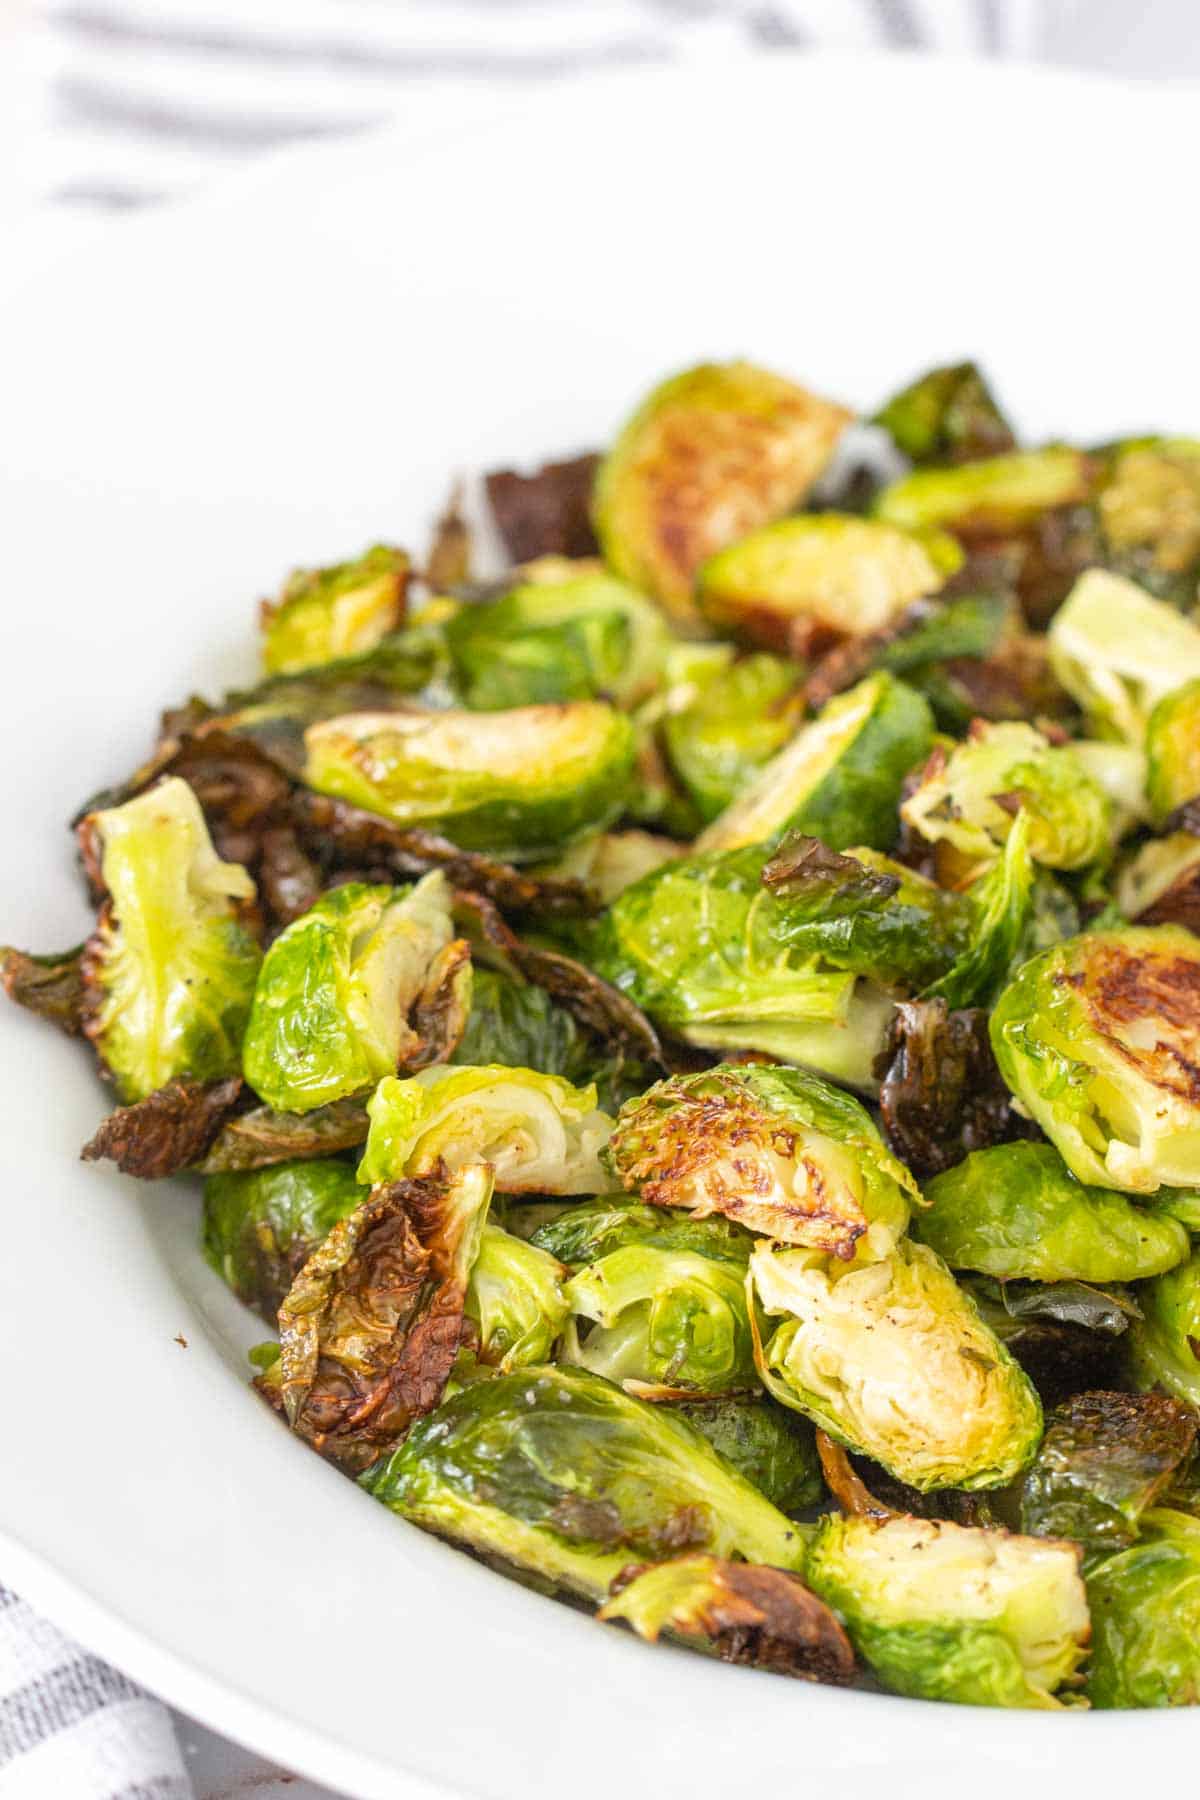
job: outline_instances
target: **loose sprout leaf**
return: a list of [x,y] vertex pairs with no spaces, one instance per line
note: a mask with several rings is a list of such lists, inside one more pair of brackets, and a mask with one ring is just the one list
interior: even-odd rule
[[1143,1516],[1143,1541],[1106,1560],[1091,1576],[1087,1585],[1094,1633],[1087,1695],[1097,1708],[1179,1706],[1200,1704],[1200,1523],[1185,1513],[1161,1507]]
[[1016,439],[981,370],[972,361],[932,368],[889,399],[872,421],[890,434],[900,451],[916,465],[967,462],[1016,450]]
[[987,1277],[960,1275],[960,1284],[969,1292],[983,1318],[1030,1377],[1044,1402],[1050,1406],[1084,1388],[1113,1386],[1127,1377],[1122,1339],[1137,1311],[1136,1305],[1124,1290],[1102,1290],[1071,1282],[1048,1284],[1019,1282],[999,1283]]
[[1024,964],[999,998],[989,1023],[992,1043],[1002,1075],[1023,1108],[1037,1121],[1079,1181],[1150,1195],[1163,1183],[1188,1188],[1200,1181],[1200,940],[1177,927],[1160,926],[1091,931],[1042,952]]
[[354,1471],[363,1469],[440,1401],[462,1339],[466,1292],[491,1194],[491,1172],[477,1164],[454,1175],[381,1184],[338,1222],[301,1268],[279,1310],[281,1354],[276,1367],[258,1378],[259,1391],[284,1413],[291,1427],[328,1458]]
[[426,1067],[454,1060],[466,1032],[473,1004],[474,978],[470,945],[465,938],[455,938],[443,946],[430,964],[424,984],[411,1009],[410,1023],[418,1042],[406,1062],[412,1068]]
[[489,1221],[484,1227],[466,1296],[466,1317],[475,1324],[478,1340],[475,1351],[479,1361],[505,1375],[513,1370],[549,1362],[571,1309],[564,1287],[566,1271],[554,1257]]
[[0,986],[14,1003],[57,1026],[69,1036],[81,1035],[84,1028],[84,987],[81,962],[82,946],[57,955],[37,955],[0,945]]
[[914,1221],[913,1234],[936,1250],[953,1268],[971,1270],[1004,1280],[1025,1279],[1047,1282],[1078,1281],[1094,1284],[1136,1281],[1162,1273],[1187,1259],[1189,1245],[1186,1231],[1176,1220],[1139,1208],[1119,1192],[1077,1182],[1051,1144],[1009,1143],[973,1153],[926,1186],[927,1211]]
[[898,1003],[888,1041],[880,1057],[880,1106],[886,1138],[893,1151],[921,1180],[959,1163],[966,1153],[1002,1141],[1024,1127],[1013,1111],[1009,1091],[1002,1080],[989,1043],[987,1013],[979,1009],[949,1010],[943,998]]
[[782,1570],[690,1554],[658,1565],[624,1571],[597,1617],[608,1622],[624,1621],[646,1640],[655,1642],[664,1631],[684,1641],[698,1640],[725,1661],[828,1684],[845,1685],[853,1679],[856,1659],[838,1618],[794,1575]]
[[315,1156],[312,1160],[282,1163],[261,1170],[212,1175],[205,1181],[203,1243],[206,1260],[244,1303],[251,1306],[273,1325],[279,1308],[300,1269],[337,1223],[360,1204],[364,1196],[350,1163]]
[[880,1522],[868,1519],[830,1517],[821,1521],[805,1572],[812,1588],[844,1620],[855,1648],[885,1685],[900,1694],[977,1705],[1052,1709],[1063,1704],[1055,1695],[1074,1678],[1088,1642],[1088,1605],[1074,1544],[906,1517]]
[[303,1114],[279,1113],[264,1105],[234,1116],[225,1123],[197,1167],[203,1174],[219,1174],[259,1169],[299,1159],[322,1157],[358,1147],[366,1141],[369,1125],[365,1096],[331,1103]]
[[[1075,1280],[1062,1280],[1049,1283],[1010,1281],[994,1283],[1001,1305],[1009,1318],[1019,1321],[1038,1319],[1082,1326],[1091,1331],[1117,1337],[1127,1331],[1133,1321],[1142,1316],[1139,1304],[1127,1290],[1114,1284],[1104,1288]],[[971,1291],[978,1293],[980,1284],[975,1284]]]
[[804,1535],[681,1418],[679,1409],[648,1404],[588,1371],[561,1367],[519,1371],[467,1386],[414,1428],[404,1443],[367,1473],[362,1485],[401,1516],[550,1586],[602,1602],[612,1581],[627,1565],[696,1549],[794,1569],[804,1563]]
[[656,1206],[683,1208],[698,1219],[719,1213],[781,1242],[803,1245],[845,1260],[854,1257],[856,1244],[871,1230],[894,1243],[905,1228],[916,1187],[908,1171],[887,1151],[866,1110],[848,1095],[795,1068],[721,1066],[699,1074],[671,1077],[622,1109],[605,1158],[622,1183]]
[[1195,1448],[1196,1420],[1184,1406],[1162,1394],[1135,1395],[1101,1391],[1079,1394],[1062,1403],[1047,1419],[1046,1433],[1036,1459],[1021,1486],[1021,1528],[1030,1535],[1074,1540],[1092,1559],[1125,1549],[1137,1539],[1141,1517],[1156,1501]]
[[547,463],[528,477],[512,470],[498,470],[486,475],[486,493],[496,526],[513,563],[520,564],[545,555],[584,557],[594,554],[597,547],[590,516],[593,482],[601,460],[600,454],[588,453],[560,462]]
[[906,1240],[877,1259],[841,1266],[807,1252],[763,1243],[750,1259],[757,1298],[775,1327],[755,1352],[761,1379],[772,1397],[803,1412],[839,1443],[868,1456],[918,1491],[954,1486],[972,1490],[1006,1485],[1030,1461],[1040,1437],[1043,1414],[1034,1389],[941,1260],[925,1247]]
[[1034,914],[1037,901],[1034,864],[1029,845],[1034,826],[1030,815],[1022,805],[998,862],[971,887],[970,900],[974,927],[968,948],[921,996],[926,1000],[941,998],[954,1010],[989,1004],[1023,951],[1035,922]]
[[266,672],[288,674],[373,648],[403,617],[410,564],[405,552],[377,544],[357,560],[319,569],[296,570],[288,579],[278,599],[262,606],[263,662]]
[[111,1160],[126,1174],[145,1179],[162,1179],[200,1162],[220,1132],[225,1121],[239,1102],[243,1084],[240,1077],[234,1076],[208,1085],[191,1079],[173,1079],[162,1088],[106,1117],[81,1153],[83,1161]]
[[623,429],[597,471],[592,510],[594,528],[607,562],[622,577],[655,596],[683,623],[694,622],[693,581],[697,570],[716,552],[792,509],[822,473],[850,416],[846,410],[748,362],[700,365],[665,381],[649,395]]

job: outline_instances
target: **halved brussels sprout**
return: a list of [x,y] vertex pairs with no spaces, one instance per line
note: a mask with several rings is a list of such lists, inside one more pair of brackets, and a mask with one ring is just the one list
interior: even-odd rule
[[1042,1427],[1041,1405],[1031,1384],[933,1250],[906,1240],[879,1259],[839,1266],[809,1252],[762,1245],[751,1256],[751,1271],[758,1298],[766,1313],[785,1316],[759,1354],[759,1372],[769,1394],[804,1413],[840,1444],[871,1457],[917,1491],[956,1486],[972,1490],[1005,1485],[1026,1466],[1036,1450]]
[[787,903],[775,899],[762,885],[762,851],[755,850],[680,859],[647,876],[621,894],[603,918],[589,954],[596,971],[642,1006],[653,1019],[690,1043],[713,1049],[752,1049],[781,1060],[806,1065],[855,1087],[868,1088],[894,1006],[889,995],[791,946]]
[[851,414],[768,371],[746,362],[700,365],[665,381],[649,395],[623,429],[597,472],[593,494],[593,523],[606,560],[619,575],[653,595],[683,622],[695,620],[691,589],[696,571],[714,553],[796,506],[825,467]]
[[1173,812],[1200,795],[1200,676],[1174,690],[1157,703],[1149,717],[1146,736],[1147,776],[1147,795],[1154,823],[1161,828]]
[[1061,445],[1036,450],[1016,451],[981,459],[955,468],[918,470],[887,487],[874,503],[874,516],[910,532],[938,528],[968,536],[987,536],[1019,529],[1048,509],[1076,504],[1088,498],[1090,485],[1088,463],[1084,453]]
[[1200,1520],[1170,1508],[1158,1508],[1143,1516],[1141,1542],[1105,1561],[1087,1583],[1094,1633],[1087,1695],[1099,1709],[1200,1705]]
[[746,1253],[726,1255],[719,1235],[714,1237],[714,1254],[644,1242],[621,1245],[576,1271],[564,1289],[572,1317],[564,1351],[565,1360],[608,1377],[649,1399],[696,1394],[723,1394],[755,1388],[757,1381],[745,1286]]
[[566,566],[558,580],[523,582],[495,600],[463,605],[446,624],[445,635],[459,695],[465,705],[480,710],[605,697],[629,706],[653,690],[660,678],[670,636],[660,611],[633,588],[595,565]]
[[761,1395],[726,1397],[675,1402],[681,1417],[708,1440],[718,1452],[778,1508],[793,1517],[817,1503],[825,1492],[812,1424],[802,1416]]
[[203,1247],[207,1261],[242,1301],[272,1323],[301,1266],[340,1220],[360,1204],[364,1196],[351,1165],[334,1159],[318,1158],[282,1163],[263,1169],[209,1176],[204,1187]]
[[1176,1220],[1141,1209],[1108,1187],[1085,1186],[1072,1175],[1052,1145],[1019,1141],[977,1151],[929,1183],[924,1192],[930,1208],[913,1222],[914,1235],[934,1249],[951,1267],[985,1273],[1002,1280],[1128,1282],[1163,1273],[1186,1259],[1189,1247],[1187,1232]]
[[746,787],[757,771],[793,737],[803,706],[797,665],[766,653],[744,657],[695,688],[691,701],[667,711],[660,728],[667,759],[706,823],[712,820]]
[[1024,964],[999,998],[990,1022],[991,1041],[1002,1075],[1024,1110],[1036,1120],[1079,1181],[1146,1195],[1163,1185],[1200,1186],[1200,1092],[1196,1072],[1200,1059],[1200,940],[1177,926],[1127,928],[1086,933],[1042,952]]
[[306,731],[305,781],[311,787],[404,826],[435,826],[463,848],[485,850],[518,862],[543,859],[585,833],[610,823],[622,809],[633,765],[635,745],[631,722],[603,701],[578,701],[559,705],[515,707],[501,712],[361,713],[318,722]]
[[764,647],[804,658],[825,651],[843,639],[863,637],[891,625],[913,601],[936,592],[963,562],[963,553],[953,539],[941,533],[915,534],[881,522],[833,512],[782,519],[746,536],[707,561],[699,572],[697,590],[701,613],[719,629]]
[[849,1261],[867,1232],[880,1251],[895,1243],[905,1229],[916,1185],[908,1171],[890,1154],[865,1109],[855,1099],[811,1075],[791,1068],[723,1065],[704,1072],[668,1078],[622,1108],[604,1158],[627,1189],[637,1189],[652,1205],[685,1209],[695,1218],[722,1214],[772,1238]]
[[854,1653],[845,1632],[833,1613],[793,1573],[694,1553],[634,1571],[631,1579],[621,1579],[614,1595],[596,1616],[606,1621],[625,1621],[646,1641],[656,1642],[664,1630],[684,1642],[695,1641],[727,1661],[830,1684],[848,1684],[855,1671]]
[[1021,1490],[1021,1528],[1028,1534],[1076,1541],[1091,1560],[1125,1549],[1137,1539],[1142,1514],[1153,1505],[1193,1451],[1196,1438],[1196,1421],[1181,1404],[1161,1394],[1140,1395],[1102,1391],[1077,1394],[1060,1404],[1049,1417],[1037,1459],[1025,1477]]
[[1141,1316],[1133,1321],[1128,1336],[1135,1381],[1143,1389],[1159,1386],[1200,1413],[1200,1252],[1194,1252],[1189,1259],[1137,1289],[1137,1302]]
[[797,1569],[804,1562],[803,1532],[767,1501],[683,1421],[678,1410],[642,1402],[601,1377],[573,1368],[547,1368],[517,1372],[470,1385],[417,1425],[399,1448],[364,1476],[363,1487],[401,1516],[456,1542],[571,1592],[603,1600],[614,1577],[629,1564],[696,1548]]
[[695,849],[700,853],[776,841],[790,830],[814,835],[835,852],[857,843],[885,851],[897,835],[897,808],[905,775],[928,755],[934,729],[927,701],[886,672],[879,672],[829,702],[815,719],[801,727],[791,742],[760,770],[747,787],[696,840]]
[[1059,681],[1078,703],[1098,735],[1120,738],[1139,746],[1144,741],[1148,720],[1158,702],[1185,683],[1200,677],[1200,628],[1169,604],[1153,598],[1132,581],[1102,570],[1091,569],[1077,581],[1050,625],[1048,639],[1053,669]]
[[1118,445],[1112,453],[1096,503],[1109,561],[1151,592],[1189,605],[1195,601],[1197,564],[1200,559],[1200,444],[1195,439],[1141,439]]
[[419,1040],[407,1022],[408,1013],[421,993],[435,959],[452,941],[449,888],[444,875],[435,871],[410,890],[354,882],[332,889],[276,939],[266,954],[257,984],[243,1051],[243,1069],[249,1085],[276,1111],[302,1113],[361,1091],[394,1071]]
[[612,1121],[595,1107],[595,1087],[577,1089],[565,1080],[525,1068],[490,1065],[479,1067],[434,1066],[407,1079],[383,1079],[369,1103],[371,1127],[358,1178],[366,1182],[382,1182],[485,1162],[493,1168],[497,1190],[502,1193],[595,1194],[608,1185],[597,1155],[611,1133]]
[[414,1419],[439,1405],[462,1338],[465,1297],[492,1193],[491,1170],[475,1166],[426,1181],[402,1180],[378,1186],[334,1226],[297,1275],[279,1311],[280,1355],[255,1383],[261,1393],[314,1448],[350,1470],[363,1470],[403,1435]]
[[917,785],[900,806],[901,816],[925,841],[950,845],[967,871],[976,872],[996,861],[1020,810],[1028,816],[1030,852],[1036,862],[1055,869],[1077,869],[1106,856],[1112,840],[1113,808],[1103,787],[1091,778],[1072,747],[1054,745],[1032,725],[1016,722],[975,722],[965,742],[935,750]]
[[477,1357],[481,1363],[494,1367],[501,1373],[548,1362],[571,1309],[562,1285],[566,1272],[553,1256],[490,1222],[485,1225],[467,1290],[465,1315],[477,1327]]
[[1016,448],[1014,435],[979,368],[972,362],[932,368],[890,399],[871,421],[889,433],[900,451],[915,464],[961,463],[1002,454]]
[[945,1522],[902,1517],[880,1522],[865,1518],[830,1517],[822,1521],[810,1550],[806,1579],[845,1621],[855,1647],[887,1687],[909,1696],[988,1706],[1052,1709],[1063,1703],[1054,1696],[1074,1675],[1086,1651],[1089,1634],[1088,1604],[1075,1545]]
[[371,651],[403,618],[410,562],[404,551],[377,544],[356,560],[320,569],[297,569],[288,579],[278,599],[262,605],[263,667],[268,674],[290,674],[321,664]]
[[260,947],[238,918],[237,902],[253,899],[255,887],[244,867],[218,859],[194,792],[181,778],[171,778],[121,806],[88,814],[81,825],[81,837],[98,861],[108,899],[83,955],[85,1029],[124,1102],[143,1099],[179,1076],[212,1082],[239,1071],[242,1040],[261,959]]

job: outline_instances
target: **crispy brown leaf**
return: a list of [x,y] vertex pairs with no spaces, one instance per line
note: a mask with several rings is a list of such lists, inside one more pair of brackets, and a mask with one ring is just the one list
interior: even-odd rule
[[287,824],[268,828],[262,835],[256,871],[259,896],[268,925],[273,932],[281,929],[309,910],[319,897],[325,885],[318,867],[303,849],[293,828]]
[[491,1191],[491,1170],[476,1164],[448,1177],[400,1181],[375,1187],[357,1210],[339,1222],[302,1268],[279,1312],[281,1358],[256,1384],[299,1434],[326,1456],[351,1470],[363,1469],[441,1399],[463,1335],[466,1289]]
[[981,1009],[948,1010],[944,999],[898,1003],[888,1041],[876,1065],[881,1081],[879,1104],[889,1145],[921,1180],[952,1166],[971,1152],[1028,1133],[1029,1129],[1011,1107],[1011,1096],[997,1069],[988,1038],[987,1013]]
[[497,528],[513,563],[523,563],[550,553],[574,558],[596,555],[597,546],[590,519],[590,502],[595,473],[600,461],[599,454],[589,453],[561,462],[547,464],[528,477],[511,470],[495,471],[486,476],[486,493]]
[[105,1119],[80,1154],[85,1161],[111,1160],[126,1174],[145,1179],[161,1179],[198,1163],[208,1150],[226,1118],[238,1102],[243,1086],[241,1077],[233,1077],[208,1085],[189,1079],[176,1079],[137,1103],[118,1109]]
[[362,1145],[366,1141],[369,1125],[365,1096],[356,1096],[327,1104],[305,1114],[279,1113],[263,1105],[227,1120],[198,1166],[199,1173],[209,1174],[236,1172],[267,1167],[282,1162],[327,1156]]
[[0,984],[11,1000],[74,1037],[83,1031],[84,986],[81,966],[82,950],[82,946],[60,955],[38,956],[8,947],[0,947]]
[[1200,860],[1185,869],[1147,908],[1137,915],[1137,924],[1142,925],[1174,924],[1182,926],[1200,936]]
[[410,1024],[418,1039],[417,1047],[404,1066],[411,1070],[449,1062],[462,1039],[471,1010],[472,989],[471,948],[466,939],[456,938],[443,948],[431,964],[424,986],[410,1014]]
[[836,1443],[822,1429],[816,1429],[815,1438],[822,1471],[826,1484],[843,1511],[849,1515],[883,1519],[896,1516],[891,1508],[876,1499],[852,1465],[844,1447]]

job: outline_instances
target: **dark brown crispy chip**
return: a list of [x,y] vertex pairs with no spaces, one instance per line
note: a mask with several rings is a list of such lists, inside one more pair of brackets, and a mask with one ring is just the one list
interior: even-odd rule
[[486,477],[486,493],[497,528],[513,563],[522,563],[553,554],[576,558],[594,555],[598,550],[590,519],[590,502],[595,473],[602,458],[591,452],[562,462],[548,463],[528,477],[512,470],[494,471]]
[[80,1155],[84,1161],[111,1160],[126,1174],[149,1180],[164,1178],[200,1162],[238,1102],[244,1085],[238,1076],[210,1084],[178,1078],[137,1103],[118,1109],[103,1121]]
[[879,1104],[889,1145],[921,1181],[956,1164],[970,1152],[1026,1134],[1029,1129],[1012,1108],[1010,1093],[1002,1080],[989,1044],[987,1012],[982,1009],[949,1010],[943,998],[898,1003],[888,1041],[876,1065],[881,1081]]
[[58,955],[37,956],[9,947],[0,947],[0,985],[12,1001],[57,1026],[69,1035],[81,1035],[84,1023],[84,985],[82,973],[82,946]]

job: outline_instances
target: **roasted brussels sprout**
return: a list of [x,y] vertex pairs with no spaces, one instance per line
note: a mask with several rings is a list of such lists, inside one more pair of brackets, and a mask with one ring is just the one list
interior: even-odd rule
[[264,1168],[300,1159],[321,1157],[356,1148],[366,1141],[369,1123],[365,1096],[356,1096],[304,1114],[277,1113],[262,1105],[228,1118],[197,1167],[202,1174],[224,1174]]
[[758,772],[747,788],[701,833],[694,848],[702,853],[779,840],[789,830],[817,836],[831,850],[842,851],[854,843],[885,851],[896,839],[897,808],[904,777],[927,756],[932,740],[932,716],[924,699],[883,671],[834,699]]
[[880,522],[833,512],[784,519],[751,533],[707,561],[699,571],[697,591],[701,611],[714,626],[754,644],[802,658],[822,653],[844,639],[867,636],[892,624],[912,602],[937,591],[963,561],[962,550],[943,533],[914,534]]
[[593,522],[606,560],[620,576],[656,596],[679,620],[693,621],[692,589],[695,572],[716,552],[795,506],[822,472],[850,415],[846,410],[809,393],[777,375],[746,362],[694,367],[664,382],[651,393],[627,423],[599,468],[593,493]]
[[203,1243],[206,1259],[240,1299],[272,1323],[299,1270],[336,1224],[362,1202],[364,1195],[351,1165],[328,1157],[280,1164],[265,1169],[209,1176],[204,1189]]
[[681,1416],[770,1501],[789,1516],[799,1516],[821,1499],[824,1487],[811,1424],[807,1419],[760,1394],[674,1401]]
[[1200,1520],[1165,1506],[1143,1515],[1141,1542],[1103,1562],[1087,1584],[1094,1633],[1087,1695],[1097,1708],[1186,1706],[1200,1703]]
[[1149,1195],[1161,1185],[1200,1186],[1200,1094],[1195,1073],[1200,1056],[1200,939],[1175,926],[1125,928],[1085,933],[1040,953],[1024,964],[999,998],[990,1022],[992,1043],[1002,1075],[1024,1109],[1037,1121],[1079,1181]]
[[1055,1695],[1073,1677],[1085,1653],[1089,1634],[1088,1604],[1075,1545],[906,1516],[885,1521],[830,1516],[821,1522],[810,1550],[805,1579],[845,1622],[855,1647],[885,1685],[903,1695],[978,1705],[1046,1709],[1062,1705]]
[[655,1643],[664,1630],[682,1641],[696,1641],[726,1661],[829,1684],[847,1684],[856,1669],[852,1647],[835,1615],[793,1573],[694,1553],[636,1570],[616,1584],[614,1595],[597,1614],[602,1620],[627,1622],[643,1638]]
[[260,1392],[286,1415],[288,1424],[322,1453],[350,1470],[363,1470],[441,1399],[463,1335],[465,1298],[492,1192],[491,1170],[478,1164],[428,1181],[402,1180],[378,1186],[335,1225],[300,1270],[279,1310],[280,1356],[257,1381]]
[[445,636],[458,693],[465,705],[481,710],[606,697],[629,706],[657,686],[670,636],[660,611],[635,590],[597,566],[582,565],[556,582],[524,582],[495,600],[463,605],[446,623]]
[[1021,1527],[1028,1535],[1072,1539],[1093,1560],[1127,1548],[1136,1540],[1142,1515],[1158,1499],[1194,1449],[1197,1423],[1184,1407],[1167,1396],[1098,1391],[1078,1394],[1060,1404],[1048,1418],[1043,1443],[1021,1487]]
[[486,851],[518,861],[543,860],[580,836],[609,824],[621,811],[633,765],[634,737],[630,721],[604,702],[583,700],[559,705],[517,707],[498,712],[360,713],[320,722],[307,730],[305,779],[310,787],[404,826],[435,826],[464,848]]
[[1155,826],[1162,827],[1176,810],[1200,795],[1200,677],[1196,677],[1165,696],[1155,706],[1148,720],[1146,738],[1147,772],[1147,796]]
[[379,544],[354,561],[321,569],[298,569],[288,579],[277,601],[262,604],[263,666],[268,674],[291,674],[316,665],[371,651],[403,618],[410,563],[405,552]]
[[1116,446],[1111,452],[1097,499],[1097,514],[1103,537],[1106,563],[1154,594],[1190,607],[1197,595],[1197,566],[1200,561],[1200,444],[1195,439],[1137,439]]
[[1104,788],[1092,778],[1071,746],[1055,746],[1033,726],[1017,722],[986,723],[977,720],[966,740],[947,751],[939,746],[899,810],[903,819],[926,841],[951,847],[962,872],[969,876],[995,861],[1020,811],[1029,819],[1029,845],[1034,861],[1055,869],[1078,869],[1107,856],[1112,841],[1113,809]]
[[1179,924],[1200,935],[1200,836],[1183,829],[1159,839],[1147,840],[1119,873],[1114,893],[1121,913],[1141,924]]
[[277,1112],[303,1113],[364,1090],[395,1070],[418,1045],[418,1034],[406,1023],[409,1012],[420,995],[435,959],[451,943],[450,892],[444,876],[435,871],[410,890],[354,882],[332,889],[275,940],[264,959],[245,1036],[243,1067],[248,1084]]
[[623,1248],[644,1246],[708,1256],[739,1265],[744,1270],[755,1238],[745,1227],[719,1215],[700,1218],[650,1205],[622,1191],[579,1201],[558,1210],[555,1217],[538,1225],[530,1240],[576,1271]]
[[927,1185],[924,1193],[930,1208],[914,1219],[913,1233],[953,1267],[988,1274],[996,1278],[1098,1283],[1135,1281],[1165,1272],[1188,1257],[1188,1234],[1176,1220],[1137,1207],[1122,1194],[1105,1187],[1086,1186],[1074,1178],[1053,1146],[1023,1141],[977,1151]]
[[750,1485],[672,1408],[648,1404],[589,1371],[561,1367],[516,1372],[466,1387],[413,1429],[403,1445],[365,1474],[363,1486],[401,1516],[564,1590],[601,1601],[614,1577],[629,1564],[694,1549],[792,1568],[803,1566],[804,1534]]
[[1145,737],[1148,720],[1158,702],[1185,683],[1200,677],[1200,629],[1173,607],[1148,595],[1136,583],[1102,570],[1091,569],[1078,580],[1052,622],[1048,636],[1052,664],[1058,680],[1079,704],[1097,735],[1115,737],[1140,746]]
[[1045,510],[1076,504],[1089,497],[1088,461],[1081,452],[1061,445],[1036,450],[1011,452],[978,460],[953,468],[918,470],[887,487],[874,503],[874,516],[910,532],[940,528],[972,538],[996,536],[1021,528]]
[[481,1067],[434,1067],[406,1079],[389,1078],[381,1081],[368,1105],[372,1125],[358,1176],[365,1182],[383,1182],[484,1161],[494,1169],[496,1189],[501,1193],[588,1194],[603,1192],[607,1183],[597,1155],[610,1134],[612,1121],[595,1107],[595,1088],[577,1089],[565,1080],[524,1068],[490,1065]]
[[1003,1486],[1022,1470],[1036,1451],[1042,1424],[1041,1407],[1034,1389],[936,1253],[907,1239],[879,1259],[838,1266],[809,1252],[762,1245],[751,1256],[751,1272],[762,1309],[784,1318],[758,1353],[759,1373],[770,1395],[807,1415],[834,1440],[870,1457],[918,1492],[950,1486],[971,1490]]
[[702,1073],[670,1077],[622,1108],[604,1157],[621,1182],[655,1206],[684,1208],[696,1219],[720,1213],[774,1239],[849,1260],[868,1231],[878,1249],[893,1245],[905,1229],[916,1187],[909,1173],[887,1149],[865,1109],[850,1096],[795,1068],[722,1065]]
[[478,1329],[476,1352],[479,1362],[496,1368],[500,1373],[548,1362],[571,1309],[563,1285],[566,1272],[553,1256],[490,1222],[485,1225],[467,1291],[465,1313]]
[[88,853],[96,859],[108,897],[83,955],[85,1030],[124,1101],[140,1101],[179,1076],[212,1082],[239,1071],[242,1040],[261,959],[260,948],[238,917],[237,902],[253,899],[254,886],[243,867],[221,861],[215,853],[196,797],[184,780],[172,778],[121,806],[88,814],[80,829]]
[[716,818],[749,783],[753,777],[794,735],[803,706],[797,665],[766,653],[746,656],[695,687],[692,699],[667,712],[660,729],[668,762],[706,823]]
[[763,888],[761,849],[683,858],[647,876],[623,892],[601,920],[588,957],[599,973],[685,1042],[712,1049],[751,1050],[810,1067],[855,1087],[869,1088],[893,1008],[890,997],[871,984],[793,948],[790,939],[790,907]]
[[1016,449],[1016,440],[980,369],[971,362],[933,368],[892,397],[871,421],[888,432],[904,455],[917,465],[966,462],[999,455]]
[[1129,1334],[1131,1360],[1136,1383],[1144,1389],[1159,1386],[1200,1413],[1200,1252],[1194,1252],[1190,1259],[1137,1288],[1137,1301],[1141,1316],[1133,1321]]

